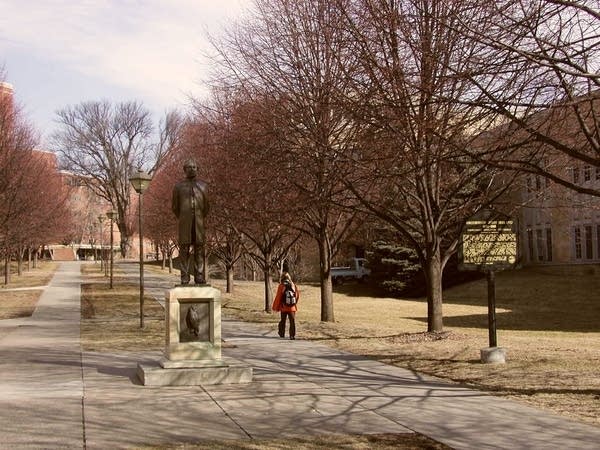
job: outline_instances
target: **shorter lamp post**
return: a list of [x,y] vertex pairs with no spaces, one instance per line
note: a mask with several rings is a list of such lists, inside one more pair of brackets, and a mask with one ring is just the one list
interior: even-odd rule
[[106,213],[106,215],[110,220],[110,275],[110,279],[109,286],[111,290],[113,287],[113,270],[114,262],[113,239],[113,227],[114,221],[117,217],[117,213],[114,209]]
[[103,222],[105,218],[102,214],[98,218],[99,223],[100,227],[100,249],[101,267],[101,272],[104,272],[106,276],[106,266],[104,257],[103,240]]
[[143,193],[148,187],[152,178],[148,173],[144,172],[139,168],[137,172],[130,176],[129,180],[135,190],[138,194],[139,204],[138,202],[139,228],[139,247],[140,275],[140,328],[144,327],[144,260],[143,241],[143,223],[142,219]]

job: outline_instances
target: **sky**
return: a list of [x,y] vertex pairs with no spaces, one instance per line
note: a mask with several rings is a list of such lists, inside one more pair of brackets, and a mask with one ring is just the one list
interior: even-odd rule
[[250,0],[0,0],[0,68],[4,68],[5,81],[13,85],[15,101],[41,136],[42,147],[56,127],[56,111],[86,101],[108,100],[112,102],[139,100],[152,112],[156,124],[168,109],[183,108],[189,103],[189,96],[200,97],[207,93],[202,81],[210,71],[210,64],[204,54],[211,49],[206,34],[218,35],[222,29],[241,17]]

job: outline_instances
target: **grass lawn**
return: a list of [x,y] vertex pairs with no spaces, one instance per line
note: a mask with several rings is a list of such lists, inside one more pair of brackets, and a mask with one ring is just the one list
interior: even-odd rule
[[[480,364],[480,349],[488,346],[486,280],[480,280],[449,289],[444,294],[444,314],[445,332],[437,335],[426,333],[426,302],[422,299],[374,298],[364,285],[343,285],[334,291],[335,323],[320,323],[320,294],[318,285],[300,284],[302,293],[297,318],[297,338],[319,341],[350,352],[471,386],[525,402],[594,424],[600,424],[600,324],[600,267],[580,267],[527,269],[496,274],[498,344],[507,350],[507,364]],[[137,285],[122,284],[116,274],[114,291],[109,293],[105,283],[86,276],[88,282],[83,288],[82,345],[89,350],[142,349],[161,349],[164,344],[163,309],[150,299],[146,300],[146,330],[139,331],[139,310]],[[263,283],[237,281],[232,294],[223,294],[223,315],[263,324],[266,328],[275,330],[279,315],[264,313]],[[160,273],[176,283],[177,275],[150,266],[146,269],[155,274]],[[224,290],[224,280],[213,280],[213,285]]]
[[[424,373],[461,383],[525,402],[594,424],[600,424],[600,286],[600,267],[593,270],[589,266],[568,268],[534,268],[496,274],[496,288],[498,345],[507,349],[507,364],[480,364],[480,349],[488,346],[487,311],[487,285],[485,279],[452,288],[444,292],[444,316],[445,332],[439,335],[425,333],[427,307],[424,299],[372,298],[365,287],[356,284],[342,286],[334,292],[335,323],[320,323],[320,295],[318,285],[301,285],[302,295],[297,316],[298,339],[317,340],[338,348]],[[264,313],[262,283],[238,282],[233,293],[224,295],[223,313],[246,320],[267,323],[273,330],[279,316]],[[225,285],[218,280],[214,284],[222,289]]]
[[[42,287],[48,284],[58,266],[54,261],[38,261],[37,267],[27,271],[24,270],[20,276],[15,273],[11,273],[11,281],[9,285],[0,284],[0,320],[14,318],[31,316],[36,306],[43,289],[35,289],[35,287]],[[23,290],[12,290],[14,289],[25,289]],[[12,272],[16,272],[15,267]]]
[[146,349],[160,349],[164,347],[164,309],[151,297],[144,297],[144,329],[140,328],[139,285],[126,278],[116,264],[113,271],[113,290],[109,286],[109,282],[97,265],[88,264],[81,266],[84,281],[82,285],[81,332],[81,340],[83,349],[90,351],[142,351]]

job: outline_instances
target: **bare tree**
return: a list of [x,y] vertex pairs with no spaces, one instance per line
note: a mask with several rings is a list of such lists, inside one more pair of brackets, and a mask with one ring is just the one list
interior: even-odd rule
[[325,0],[254,0],[254,15],[234,29],[221,41],[215,44],[220,56],[219,84],[242,86],[248,98],[255,100],[269,99],[273,109],[261,120],[270,121],[275,144],[279,146],[276,159],[265,160],[264,164],[269,164],[273,173],[286,173],[281,177],[288,180],[287,192],[295,194],[290,200],[298,219],[294,225],[299,230],[314,238],[319,248],[321,288],[321,321],[334,321],[333,299],[330,269],[332,257],[337,252],[339,244],[353,229],[357,213],[352,207],[352,200],[342,182],[349,169],[337,156],[354,142],[355,124],[336,103],[336,93],[347,88],[347,70],[355,59],[348,49],[348,41],[338,26],[341,16],[337,3]]
[[[59,239],[70,231],[70,215],[66,205],[67,191],[56,168],[54,154],[35,150],[37,138],[33,128],[22,115],[20,109],[16,106],[11,93],[1,93],[0,98],[0,248],[5,260],[5,283],[10,282],[10,261],[14,255],[19,262],[18,269],[20,274],[22,261],[25,251],[35,249],[40,245]],[[0,71],[0,82],[3,75]]]
[[479,107],[479,100],[472,91],[464,75],[479,70],[482,62],[478,57],[481,44],[460,34],[460,20],[477,29],[485,29],[486,8],[471,1],[442,2],[431,0],[360,0],[347,9],[344,24],[351,34],[360,63],[360,70],[349,74],[353,80],[352,94],[346,98],[348,108],[357,122],[365,124],[364,131],[353,152],[343,155],[354,163],[355,170],[346,183],[368,211],[391,225],[417,252],[426,280],[428,307],[428,332],[443,331],[442,292],[442,273],[449,259],[456,252],[462,224],[467,217],[493,201],[503,190],[503,181],[496,180],[496,187],[493,193],[489,191],[496,174],[481,164],[474,164],[464,156],[463,149],[472,146],[479,131],[493,125],[495,115]]
[[240,232],[228,223],[224,223],[219,220],[213,222],[213,226],[210,235],[210,240],[209,247],[212,255],[214,255],[222,265],[225,270],[226,286],[226,292],[231,294],[234,290],[234,269],[239,260],[241,259],[244,253],[244,248],[242,244],[243,238]]
[[174,156],[180,147],[174,146],[169,154],[164,158],[160,167],[156,170],[152,181],[145,195],[144,221],[146,225],[145,234],[156,243],[162,255],[162,264],[164,269],[168,260],[170,273],[173,268],[173,254],[177,247],[177,222],[171,208],[171,201],[174,181],[180,177],[181,167],[178,160]]
[[287,170],[279,171],[277,166],[280,159],[280,148],[275,138],[277,134],[273,128],[271,120],[264,120],[271,115],[272,101],[250,101],[240,93],[226,97],[229,101],[223,99],[219,103],[224,108],[220,113],[227,123],[226,134],[222,136],[227,143],[222,159],[226,167],[233,168],[232,174],[221,179],[221,194],[225,204],[223,210],[226,215],[226,222],[234,225],[241,238],[241,242],[245,252],[262,271],[265,285],[264,310],[270,313],[273,299],[272,277],[278,266],[298,239],[299,232],[292,228],[297,218],[296,207],[293,201],[294,195],[290,193],[287,178]]
[[[31,126],[25,122],[20,112],[15,106],[11,92],[3,89],[0,93],[0,246],[0,250],[4,258],[4,281],[7,285],[10,281],[10,263],[15,247],[15,227],[26,212],[23,204],[19,201],[22,194],[23,187],[28,175],[27,170],[29,158],[37,142]],[[0,81],[4,82],[4,72],[0,69]]]
[[[561,0],[533,1],[507,0],[492,3],[489,13],[495,18],[485,30],[462,23],[462,31],[483,44],[480,56],[495,63],[486,67],[484,72],[469,74],[474,89],[480,93],[480,105],[497,113],[502,118],[497,129],[485,139],[485,149],[479,148],[470,155],[492,166],[519,170],[547,178],[574,191],[600,197],[600,185],[590,182],[590,177],[600,181],[600,114],[600,3],[596,0],[565,1]],[[583,174],[591,172],[591,177]]]
[[67,236],[72,228],[72,219],[71,212],[67,206],[69,191],[57,169],[54,153],[34,150],[26,153],[20,168],[25,175],[20,181],[15,193],[15,203],[20,206],[14,210],[15,214],[9,218],[9,223],[7,227],[10,231],[11,245],[17,257],[18,264],[17,268],[19,276],[22,271],[22,263],[26,252],[34,250],[45,244],[60,242]]
[[163,156],[176,141],[180,120],[176,113],[167,114],[165,121],[161,122],[158,142],[153,142],[153,127],[149,111],[137,102],[128,102],[113,104],[107,101],[90,101],[58,111],[58,122],[60,129],[52,136],[52,146],[60,157],[61,166],[79,176],[81,182],[89,187],[95,194],[111,203],[113,207],[118,213],[118,228],[121,234],[121,251],[124,257],[129,247],[129,240],[133,232],[134,222],[130,211],[131,187],[128,179],[133,169],[145,167],[152,173],[160,162]]

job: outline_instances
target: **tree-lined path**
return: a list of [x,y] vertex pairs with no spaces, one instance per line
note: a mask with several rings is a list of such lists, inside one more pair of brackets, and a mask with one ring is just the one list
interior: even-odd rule
[[[310,341],[280,340],[275,333],[256,325],[224,320],[223,335],[227,344],[223,355],[241,360],[254,367],[254,381],[249,384],[213,386],[152,388],[141,386],[135,377],[137,363],[158,361],[161,352],[125,353],[82,353],[79,342],[81,262],[62,263],[41,298],[32,318],[0,321],[0,421],[0,448],[121,448],[143,445],[162,445],[211,439],[256,439],[278,437],[283,431],[291,437],[334,433],[357,434],[418,432],[458,449],[483,448],[539,449],[598,448],[600,428],[573,421],[514,402],[436,380],[406,370],[338,351]],[[152,277],[152,283],[160,284],[159,277]]]

